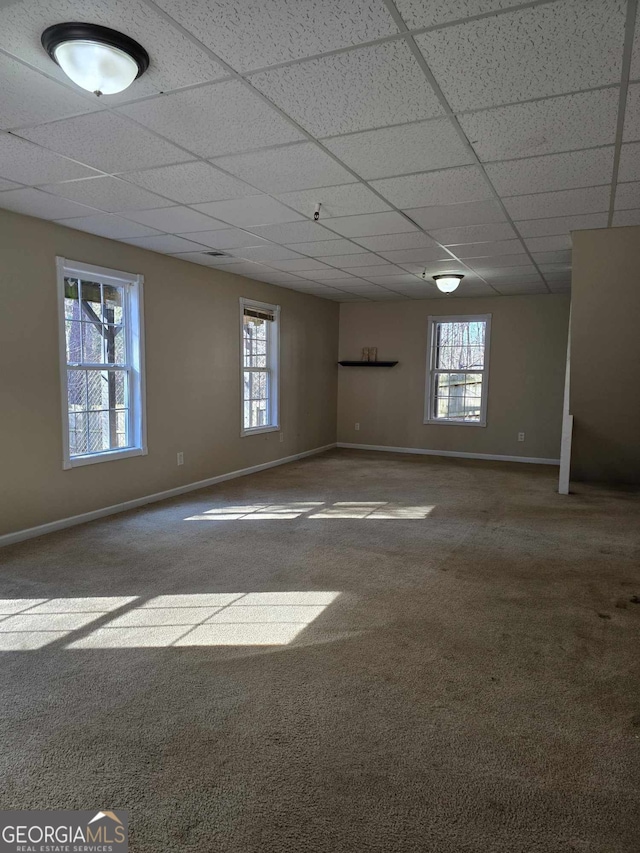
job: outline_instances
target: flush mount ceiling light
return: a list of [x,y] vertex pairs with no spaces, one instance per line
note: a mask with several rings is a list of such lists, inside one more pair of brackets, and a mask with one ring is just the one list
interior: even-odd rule
[[439,290],[444,293],[450,293],[456,290],[464,276],[460,274],[442,274],[433,276],[433,277]]
[[41,42],[48,54],[72,81],[84,89],[97,95],[118,93],[125,89],[149,67],[149,56],[142,46],[127,36],[111,29],[93,24],[71,22],[53,25],[43,32]]

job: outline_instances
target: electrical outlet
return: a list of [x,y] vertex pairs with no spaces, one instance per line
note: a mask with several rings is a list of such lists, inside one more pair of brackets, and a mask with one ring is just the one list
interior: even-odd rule
[[518,435],[518,442],[524,442],[525,440],[525,433],[523,432],[519,432]]
[[184,464],[184,453],[182,452],[178,452],[177,455],[177,465],[179,466]]
[[281,443],[284,442],[284,433],[281,431],[279,435],[280,437],[279,439]]
[[359,423],[355,423],[355,430],[358,431],[359,431],[360,427],[360,425]]

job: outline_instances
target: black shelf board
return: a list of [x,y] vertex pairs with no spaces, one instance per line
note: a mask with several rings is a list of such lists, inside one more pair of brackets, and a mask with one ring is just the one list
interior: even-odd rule
[[395,361],[339,361],[340,366],[353,367],[393,367],[399,362]]

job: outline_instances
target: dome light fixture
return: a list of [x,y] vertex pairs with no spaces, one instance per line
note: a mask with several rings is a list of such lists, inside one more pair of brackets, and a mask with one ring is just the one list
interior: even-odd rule
[[456,290],[464,276],[460,274],[441,274],[433,276],[433,277],[439,290],[444,293],[451,293]]
[[41,43],[51,58],[73,82],[82,88],[97,95],[113,94],[123,91],[145,72],[149,65],[149,56],[145,49],[130,37],[109,28],[93,24],[72,22],[53,25],[42,32]]

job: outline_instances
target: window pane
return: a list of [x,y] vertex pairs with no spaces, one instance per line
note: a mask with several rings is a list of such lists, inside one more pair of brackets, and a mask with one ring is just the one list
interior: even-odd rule
[[120,409],[116,411],[116,446],[119,448],[123,448],[129,446],[128,432],[129,414],[129,409]]
[[484,368],[484,349],[486,325],[485,321],[474,321],[472,322],[461,322],[439,323],[435,326],[436,367],[442,369],[463,369]]
[[81,299],[84,304],[84,308],[91,308],[98,318],[100,317],[100,309],[102,297],[101,294],[101,283],[85,280],[80,281],[81,293]]
[[482,374],[471,374],[449,373],[436,375],[434,408],[435,418],[448,418],[473,421],[479,421],[481,416]]
[[87,379],[85,371],[75,370],[67,370],[67,377],[68,401],[68,412],[85,411],[87,407]]
[[82,337],[82,324],[77,321],[65,320],[66,354],[67,362],[73,364],[81,362],[82,358],[82,349],[81,345]]
[[111,449],[109,437],[109,412],[88,412],[88,422],[89,453],[99,452]]
[[111,324],[121,324],[123,321],[124,287],[114,286],[115,285],[103,284],[103,310],[102,315],[105,322]]
[[102,364],[104,361],[103,348],[103,337],[101,333],[101,326],[88,322],[82,322],[83,353],[82,361],[91,364]]
[[65,296],[64,300],[65,314],[65,319],[74,320],[80,320],[80,307],[78,299],[78,283],[77,279],[65,278],[64,280]]
[[124,327],[120,326],[104,325],[104,331],[106,358],[106,363],[113,364],[123,364],[126,362],[125,349],[125,334]]
[[86,412],[69,412],[69,443],[70,455],[77,455],[86,453],[88,448],[87,439],[87,416]]

